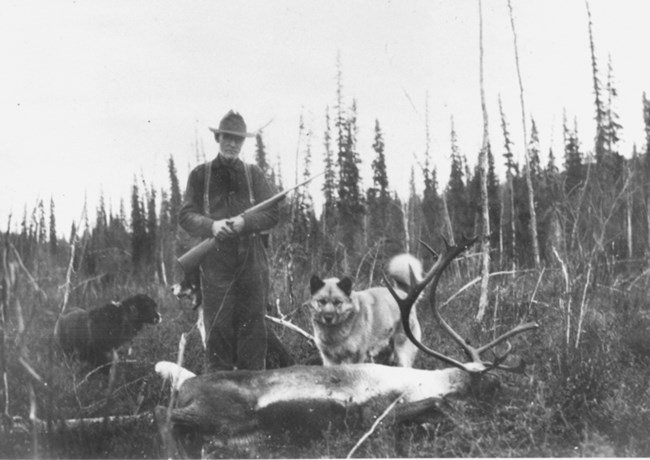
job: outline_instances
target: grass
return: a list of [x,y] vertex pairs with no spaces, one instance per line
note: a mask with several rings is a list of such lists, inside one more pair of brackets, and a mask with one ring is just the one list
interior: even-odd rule
[[[541,328],[513,340],[514,351],[528,363],[527,376],[494,373],[501,386],[493,395],[449,401],[427,423],[398,426],[381,425],[356,453],[355,457],[497,457],[650,456],[650,313],[644,286],[627,286],[611,278],[591,285],[579,336],[577,328],[582,286],[577,286],[571,294],[574,308],[570,316],[559,304],[562,286],[559,275],[548,269],[537,289],[538,273],[527,273],[493,282],[493,298],[486,322],[479,326],[473,320],[478,302],[477,286],[469,289],[444,307],[443,314],[462,335],[475,344],[484,343],[522,321],[536,320]],[[157,301],[164,322],[144,329],[131,344],[133,353],[118,365],[115,384],[109,389],[106,376],[100,373],[88,375],[90,370],[74,360],[64,358],[50,340],[61,298],[62,270],[42,269],[35,276],[46,295],[40,296],[22,279],[17,291],[27,326],[25,340],[29,362],[49,387],[34,383],[39,418],[62,419],[145,413],[169,402],[169,388],[153,371],[158,360],[176,360],[180,334],[189,333],[184,366],[201,373],[202,349],[190,305],[177,302],[164,288],[132,280],[105,286],[89,283],[71,293],[70,305],[91,306],[138,292],[147,293]],[[36,454],[28,425],[18,426],[0,443],[0,458],[46,457],[51,458],[159,458],[166,454],[160,451],[156,428],[144,423],[124,428],[107,424],[98,428],[39,435]],[[345,457],[364,431],[332,426],[315,439],[297,440],[289,433],[264,442],[257,451],[234,451],[214,446],[209,454],[217,459],[244,455],[268,458]],[[18,362],[17,326],[14,312],[9,312],[6,333],[9,387],[9,414],[28,419],[30,409],[28,382],[32,381]],[[291,320],[310,331],[307,313],[299,304],[307,299],[307,274],[294,281],[295,305],[291,305],[280,275],[273,279],[273,291],[285,313],[292,312]],[[425,305],[418,311],[427,345],[462,360],[461,352],[439,329]],[[315,351],[301,336],[272,325],[299,362],[303,362]],[[441,302],[455,292],[470,276],[463,280],[444,279],[438,291]],[[435,359],[420,354],[415,365],[422,368],[442,367]],[[566,345],[567,329],[572,342]]]

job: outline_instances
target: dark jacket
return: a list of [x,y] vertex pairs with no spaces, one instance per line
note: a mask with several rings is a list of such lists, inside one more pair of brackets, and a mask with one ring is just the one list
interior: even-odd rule
[[[214,160],[209,163],[211,171],[209,198],[210,210],[209,217],[204,215],[203,211],[205,175],[206,164],[202,164],[193,169],[189,176],[183,204],[180,212],[179,221],[181,227],[194,237],[207,238],[212,236],[211,228],[213,221],[237,216],[250,207],[267,199],[274,195],[275,191],[260,168],[254,164],[248,164],[251,187],[255,203],[251,204],[244,163],[238,159],[233,166],[226,164],[220,155]],[[244,218],[244,228],[240,235],[248,235],[270,229],[277,224],[279,217],[278,207],[274,206],[269,209]]]

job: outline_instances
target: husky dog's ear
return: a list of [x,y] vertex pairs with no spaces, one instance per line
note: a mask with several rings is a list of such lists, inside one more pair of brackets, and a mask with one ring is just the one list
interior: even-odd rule
[[319,291],[325,284],[317,275],[313,275],[310,280],[310,291],[312,295]]
[[350,297],[352,290],[352,280],[348,277],[344,277],[344,278],[340,280],[337,284],[338,287],[344,292],[346,296]]

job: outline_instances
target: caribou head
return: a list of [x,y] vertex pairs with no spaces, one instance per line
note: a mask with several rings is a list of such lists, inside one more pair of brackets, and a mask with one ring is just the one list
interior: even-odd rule
[[[489,343],[477,348],[470,345],[447,323],[440,313],[436,303],[436,290],[440,279],[444,271],[453,260],[475,242],[476,238],[469,239],[463,236],[461,242],[454,246],[450,246],[444,238],[445,250],[442,255],[438,255],[430,246],[420,240],[420,242],[437,260],[419,283],[415,275],[411,272],[411,284],[412,288],[405,297],[401,297],[392,287],[390,283],[386,283],[389,290],[397,302],[400,309],[402,323],[407,336],[421,351],[446,363],[469,373],[482,373],[495,368],[512,372],[523,373],[526,364],[520,359],[516,366],[509,366],[502,364],[513,349],[509,341],[507,349],[502,355],[496,356],[492,362],[483,360],[481,355],[514,336],[523,332],[537,328],[538,324],[533,322],[522,324],[503,334]],[[411,309],[422,292],[430,283],[429,303],[432,311],[439,324],[462,349],[471,361],[467,363],[463,363],[429,348],[420,342],[411,331],[408,320]]]
[[[447,246],[421,281],[415,280],[415,275],[411,273],[413,289],[403,298],[391,289],[400,307],[404,329],[409,338],[424,352],[449,364],[450,368],[431,370],[391,367],[372,363],[339,365],[330,367],[312,366],[299,366],[263,371],[224,371],[197,376],[170,362],[157,363],[156,369],[158,373],[174,381],[173,385],[178,391],[177,403],[168,413],[172,427],[216,436],[226,443],[236,440],[250,440],[262,434],[280,429],[295,430],[313,427],[316,432],[329,426],[351,426],[350,418],[363,424],[371,420],[393,403],[396,420],[419,416],[444,398],[466,394],[487,370],[498,369],[522,372],[523,364],[512,367],[503,363],[511,348],[492,361],[482,360],[481,355],[514,335],[536,328],[536,323],[522,324],[484,346],[477,348],[470,346],[447,324],[436,307],[435,294],[440,277],[451,261],[471,245],[474,240],[464,239],[459,245]],[[463,363],[428,348],[414,337],[409,326],[409,314],[417,298],[428,284],[431,285],[430,302],[433,312],[442,327],[463,349],[471,361]]]

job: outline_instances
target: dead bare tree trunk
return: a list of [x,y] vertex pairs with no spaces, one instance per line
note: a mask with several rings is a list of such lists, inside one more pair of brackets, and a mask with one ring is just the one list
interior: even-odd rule
[[0,423],[0,432],[4,433],[10,428],[11,418],[9,412],[9,390],[6,360],[6,339],[5,334],[7,317],[6,316],[9,306],[10,285],[11,286],[8,260],[9,244],[8,240],[9,231],[7,231],[3,245],[1,254],[2,270],[3,268],[2,288],[0,291],[0,376],[2,380],[2,411]]
[[512,172],[507,172],[508,202],[510,218],[509,224],[510,242],[509,248],[510,250],[510,259],[511,271],[515,272],[517,266],[516,259],[516,227],[515,216],[514,193],[514,182]]
[[527,196],[530,215],[530,228],[533,250],[535,268],[539,268],[541,264],[540,254],[537,231],[537,220],[535,208],[534,191],[531,178],[530,163],[528,152],[528,145],[526,123],[526,116],[524,100],[524,90],[522,82],[519,58],[518,51],[517,38],[512,7],[511,0],[508,0],[508,4],[511,26],[513,35],[515,59],[520,93],[520,101],[522,121],[524,153],[526,167],[525,170],[525,175],[528,193]]
[[504,268],[504,240],[503,236],[505,231],[505,223],[504,212],[506,195],[505,190],[501,188],[500,199],[501,197],[501,205],[499,211],[499,268],[503,270]]
[[[626,201],[625,211],[626,217],[626,242],[627,256],[630,260],[633,256],[633,238],[632,215],[633,204],[632,187],[628,187],[625,195]],[[626,183],[631,185],[632,181],[632,173],[628,164],[626,167]]]
[[482,0],[479,0],[479,28],[480,32],[479,36],[480,58],[480,85],[481,105],[483,116],[483,139],[481,151],[479,157],[480,191],[481,209],[483,222],[481,240],[482,264],[482,273],[481,290],[479,302],[478,311],[476,318],[478,322],[482,321],[486,311],[488,303],[489,275],[490,265],[489,213],[487,187],[487,151],[489,147],[489,141],[488,118],[485,97],[484,72],[483,31]]

